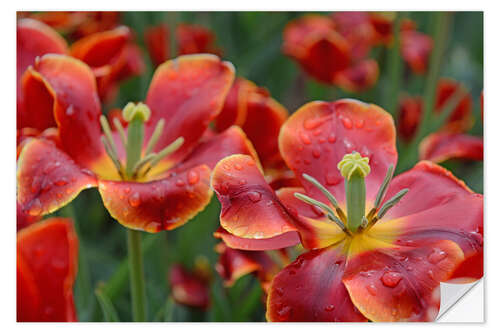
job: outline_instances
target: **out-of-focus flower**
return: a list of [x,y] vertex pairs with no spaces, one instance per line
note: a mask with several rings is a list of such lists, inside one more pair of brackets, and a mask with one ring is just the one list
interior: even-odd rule
[[[225,287],[230,287],[241,277],[248,274],[254,274],[259,280],[264,291],[267,293],[272,279],[277,273],[289,263],[289,258],[287,253],[284,249],[277,251],[249,251],[234,249],[229,247],[223,243],[218,243],[215,249],[219,254],[219,258],[216,265],[216,270],[223,279]],[[218,231],[213,236],[218,237],[219,233]],[[221,230],[220,232],[225,232]]]
[[356,42],[351,45],[350,41],[358,40],[357,34],[352,37],[348,35],[344,36],[336,30],[336,25],[331,18],[319,15],[309,15],[294,20],[288,23],[283,33],[283,52],[297,61],[308,74],[323,83],[337,85],[348,91],[360,91],[371,87],[376,81],[378,77],[378,65],[374,60],[359,57],[359,55],[367,52],[357,50]]
[[427,69],[429,57],[433,47],[433,42],[432,38],[424,34],[414,30],[401,31],[401,50],[402,56],[413,72],[420,74],[425,73]]
[[70,219],[60,218],[51,218],[28,226],[17,232],[17,322],[64,322],[77,320],[73,297],[73,286],[77,271],[78,249],[78,240]]
[[[105,206],[113,217],[126,227],[153,232],[172,229],[182,225],[208,204],[212,195],[209,184],[210,170],[219,159],[234,153],[255,154],[242,130],[235,126],[206,140],[201,139],[209,124],[219,113],[234,78],[233,66],[213,55],[200,55],[182,56],[159,67],[154,74],[146,99],[146,105],[129,103],[125,109],[124,118],[129,122],[126,130],[115,121],[116,130],[112,131],[101,111],[95,78],[91,69],[80,60],[62,55],[44,55],[23,76],[23,93],[33,101],[29,111],[57,119],[60,147],[42,138],[31,139],[24,145],[18,161],[17,180],[17,199],[23,211],[35,216],[51,213],[74,199],[82,189],[98,186]],[[48,96],[51,103],[36,103],[38,96]]]
[[[202,26],[191,24],[180,24],[176,27],[175,38],[176,38],[177,52],[180,55],[203,53],[208,53],[220,56],[222,51],[215,46],[215,36],[212,31]],[[164,62],[170,58],[170,32],[166,23],[154,26],[148,27],[144,34],[145,42],[154,65],[157,66]]]
[[66,35],[73,40],[76,40],[94,33],[110,30],[118,26],[120,19],[120,12],[102,12],[92,11],[78,12],[58,11],[56,12],[41,12],[37,13],[29,12],[18,12],[18,18],[26,17],[35,19],[44,23],[61,33]]
[[[404,140],[409,141],[414,137],[419,126],[423,107],[421,97],[412,97],[406,96],[401,99],[399,108],[398,125],[398,130],[399,134]],[[457,106],[453,110],[446,123],[441,130],[454,133],[460,133],[469,129],[472,123],[472,97],[470,93],[466,93]],[[436,93],[436,101],[434,111],[437,115],[442,112],[447,103],[453,95],[462,89],[460,83],[454,80],[444,78],[439,80]]]
[[175,264],[170,267],[169,274],[169,280],[171,287],[173,299],[178,303],[184,305],[197,308],[206,309],[210,306],[210,297],[209,282],[204,275],[199,275],[196,271],[192,272],[183,267],[181,264]]
[[224,158],[213,168],[212,185],[222,206],[220,222],[225,234],[220,236],[228,247],[255,250],[280,249],[294,244],[292,236],[298,232],[302,245],[308,250],[273,278],[267,301],[267,319],[273,321],[433,321],[439,312],[440,282],[469,282],[481,277],[483,273],[483,196],[474,192],[444,168],[427,161],[420,162],[412,169],[392,179],[392,172],[397,160],[395,127],[391,116],[379,107],[352,100],[341,100],[334,102],[312,102],[303,106],[286,121],[279,134],[280,153],[303,187],[283,188],[275,192],[268,185],[251,156],[235,155]]

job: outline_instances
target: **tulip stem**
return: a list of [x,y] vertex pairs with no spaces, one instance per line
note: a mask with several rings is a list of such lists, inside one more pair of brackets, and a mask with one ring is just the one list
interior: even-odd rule
[[140,231],[129,229],[127,229],[129,259],[130,281],[132,300],[133,320],[136,322],[143,322],[147,320],[146,299],[144,269],[141,245],[141,235]]

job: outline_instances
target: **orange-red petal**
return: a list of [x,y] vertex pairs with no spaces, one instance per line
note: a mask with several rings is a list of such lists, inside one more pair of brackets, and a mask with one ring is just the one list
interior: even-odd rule
[[29,321],[56,322],[65,321],[77,321],[73,298],[73,285],[76,277],[77,263],[78,240],[70,219],[52,218],[45,221],[34,224],[18,232],[17,237],[17,321],[22,322]]
[[167,60],[170,56],[169,51],[170,35],[167,24],[160,24],[158,25],[149,27],[145,29],[144,36],[144,41],[149,53],[149,55],[154,65],[154,66],[158,66]]
[[54,211],[71,201],[83,190],[97,185],[95,177],[92,172],[80,168],[67,154],[60,150],[51,142],[41,139],[33,139],[26,144],[22,151],[18,161],[17,180],[17,199],[22,208],[22,210],[33,216],[44,215]]
[[243,78],[238,77],[234,81],[229,92],[228,93],[222,109],[214,122],[215,127],[217,131],[221,131],[233,125],[242,126],[246,118],[247,110],[247,102],[249,93],[258,89],[256,85],[250,81]]
[[379,69],[378,64],[375,60],[371,59],[368,59],[361,61],[354,65],[349,67],[346,69],[341,71],[336,75],[335,80],[336,85],[347,91],[352,92],[359,92],[371,88],[376,82],[378,78],[379,73]]
[[[95,78],[88,66],[79,60],[67,56],[50,54],[42,57],[36,62],[33,68],[28,69],[23,78],[23,86],[26,97],[31,96],[30,82],[35,81],[36,94],[40,94],[39,89],[45,90],[45,96],[51,96],[52,103],[45,103],[38,105],[33,103],[31,112],[52,112],[59,129],[59,136],[63,149],[79,164],[92,170],[97,160],[106,156],[100,140],[101,132],[99,121],[101,113],[101,108],[97,92]],[[113,169],[112,163],[109,158],[107,167]]]
[[[469,270],[455,273],[454,278],[478,279],[482,276],[483,236],[483,199],[482,195],[474,193],[461,181],[457,179],[447,170],[431,162],[421,161],[414,168],[394,178],[389,187],[386,198],[389,198],[403,188],[408,188],[409,191],[398,204],[388,211],[383,221],[378,222],[371,230],[379,237],[389,236],[396,240],[398,244],[411,246],[429,240],[450,240],[459,245],[468,261]],[[477,265],[473,266],[474,261]]]
[[439,311],[440,299],[440,282],[448,280],[454,270],[463,259],[463,254],[459,247],[451,241],[444,240],[435,242],[430,242],[424,246],[415,248],[403,247],[367,251],[348,259],[346,270],[343,278],[343,282],[348,291],[353,303],[364,316],[373,321],[432,321],[436,318]]
[[399,137],[406,141],[410,141],[415,135],[419,125],[423,106],[421,97],[416,97],[406,96],[402,97],[399,103],[398,126],[398,133]]
[[335,25],[333,21],[327,17],[318,15],[309,15],[290,22],[285,28],[283,34],[284,43],[283,48],[284,53],[294,58],[298,61],[305,71],[319,81],[332,84],[335,77],[338,72],[347,68],[351,62],[350,46],[345,38],[335,31]]
[[320,250],[313,250],[302,255],[284,269],[273,279],[268,296],[266,317],[268,321],[296,321],[301,322],[324,321],[339,321],[348,322],[366,321],[365,317],[358,311],[351,301],[346,289],[341,281],[345,269],[346,259],[341,250],[342,244],[336,247],[331,247]]
[[169,280],[174,300],[180,304],[198,308],[205,309],[210,305],[210,291],[206,281],[199,278],[179,264],[175,264],[170,267],[169,274]]
[[233,235],[243,238],[259,239],[270,238],[295,230],[292,218],[281,204],[275,193],[266,182],[262,173],[257,166],[253,158],[247,155],[232,155],[221,160],[214,169],[211,182],[213,188],[221,204],[220,225]]
[[207,166],[202,165],[170,175],[167,178],[144,183],[132,182],[99,180],[99,190],[105,206],[113,217],[120,223],[128,228],[150,232],[155,232],[174,229],[184,224],[204,208],[210,201],[212,194],[209,184],[210,170]]
[[219,113],[234,78],[234,68],[230,63],[221,61],[217,56],[205,54],[203,55],[194,55],[182,56],[161,65],[156,71],[150,85],[146,101],[151,110],[151,117],[146,126],[146,138],[150,137],[158,121],[163,118],[165,122],[163,134],[159,139],[156,146],[158,150],[164,147],[180,137],[184,137],[184,142],[180,149],[168,157],[168,161],[173,164],[185,158],[197,144],[210,123]]
[[433,46],[433,39],[429,36],[414,30],[407,30],[405,31],[401,31],[401,51],[403,59],[407,62],[410,67],[415,73],[420,74],[424,73],[427,69],[430,56]]
[[55,124],[52,112],[47,113],[43,112],[34,112],[29,110],[25,110],[24,103],[31,101],[25,98],[21,86],[21,77],[27,68],[35,63],[36,58],[48,53],[65,54],[67,51],[67,45],[64,39],[55,31],[43,23],[32,19],[20,19],[17,24],[17,120],[17,128],[30,127],[34,127],[43,130],[51,125]]
[[[466,92],[463,98],[459,102],[459,103],[451,113],[444,128],[448,131],[457,132],[463,132],[469,129],[472,124],[472,107],[473,103],[471,93]],[[439,80],[436,93],[436,97],[435,112],[439,113],[443,111],[443,108],[452,96],[463,88],[460,83],[452,79],[443,78]]]
[[336,166],[345,154],[356,151],[365,157],[369,157],[371,170],[366,179],[367,195],[368,200],[374,198],[386,174],[389,165],[395,165],[397,160],[397,153],[395,145],[395,130],[392,117],[385,111],[378,106],[349,99],[345,99],[334,102],[312,102],[303,106],[286,121],[281,130],[279,140],[280,151],[286,163],[294,172],[308,194],[313,196],[319,200],[326,200],[317,188],[303,179],[302,174],[305,173],[314,177],[333,193],[339,202],[343,202],[345,197],[344,180]]
[[40,220],[42,216],[33,216],[23,211],[21,206],[16,200],[16,230],[18,231]]
[[178,54],[183,55],[190,54],[209,53],[217,55],[221,55],[221,51],[215,46],[215,35],[208,29],[200,25],[188,24],[179,24],[176,29],[176,36],[177,40]]
[[433,133],[422,140],[419,147],[420,155],[420,159],[434,161],[432,162],[439,163],[454,158],[470,160],[483,161],[483,140],[482,138],[464,134],[442,133]]
[[214,233],[214,237],[219,238],[229,247],[235,249],[253,251],[263,251],[267,250],[280,249],[293,246],[299,244],[300,242],[299,234],[295,231],[290,231],[274,237],[268,238],[256,239],[244,238],[233,235],[221,227],[219,227]]

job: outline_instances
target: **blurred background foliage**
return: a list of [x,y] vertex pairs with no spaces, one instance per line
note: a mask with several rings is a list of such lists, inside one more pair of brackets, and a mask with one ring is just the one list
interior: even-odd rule
[[[300,106],[311,100],[332,100],[349,97],[376,104],[388,109],[392,101],[386,97],[391,89],[390,62],[390,48],[379,46],[372,49],[371,54],[380,65],[380,76],[374,87],[360,94],[348,93],[334,87],[317,83],[302,73],[298,65],[282,53],[282,32],[288,22],[305,14],[296,12],[124,12],[121,16],[122,23],[134,30],[137,44],[142,48],[147,69],[142,76],[132,78],[122,83],[116,100],[105,108],[106,112],[113,107],[122,108],[128,101],[139,101],[144,99],[154,70],[144,44],[144,30],[149,26],[165,23],[172,27],[179,23],[195,23],[211,29],[216,34],[216,45],[222,50],[223,58],[234,64],[237,75],[247,78],[268,89],[273,97],[281,103],[292,113]],[[218,226],[219,205],[214,195],[210,206],[180,229],[143,236],[149,321],[264,321],[263,293],[256,278],[249,276],[242,277],[232,288],[225,288],[214,267],[218,255],[213,250],[217,241],[212,235]],[[84,192],[71,205],[60,210],[55,215],[72,216],[76,221],[81,245],[79,269],[76,284],[75,297],[79,321],[100,321],[104,318],[93,291],[97,287],[102,288],[115,306],[121,321],[131,321],[126,242],[126,231],[108,215],[95,188]],[[483,12],[458,12],[452,14],[450,27],[445,46],[443,61],[438,76],[454,78],[466,86],[473,96],[475,124],[468,133],[483,136],[480,97],[483,87]],[[208,259],[212,272],[211,305],[206,312],[175,304],[171,301],[167,272],[172,263],[179,262],[190,268],[200,256]],[[449,161],[443,164],[475,191],[483,193],[483,162]],[[404,67],[398,90],[413,95],[424,95],[427,75],[413,75]],[[435,13],[427,12],[399,13],[417,22],[418,30],[432,36]],[[402,171],[415,162],[410,158],[409,165],[397,171]]]

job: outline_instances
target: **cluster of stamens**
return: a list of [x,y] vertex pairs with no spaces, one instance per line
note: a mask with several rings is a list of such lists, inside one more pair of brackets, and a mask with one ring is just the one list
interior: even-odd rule
[[128,122],[127,134],[119,119],[114,118],[113,123],[119,134],[120,140],[126,152],[126,160],[124,164],[120,161],[117,150],[107,118],[103,114],[100,118],[100,122],[104,133],[101,137],[102,142],[108,155],[112,161],[118,173],[123,180],[135,180],[143,177],[164,158],[173,153],[181,147],[184,141],[184,137],[180,137],[158,152],[154,152],[155,147],[163,132],[165,121],[161,118],[156,125],[152,135],[146,146],[144,153],[142,150],[144,138],[144,123],[149,119],[151,112],[146,104],[141,103],[135,104],[131,102],[125,106],[122,112],[123,119]]
[[382,204],[390,182],[392,180],[394,167],[390,164],[383,182],[377,194],[373,207],[365,215],[365,187],[364,178],[370,173],[369,161],[369,157],[362,157],[357,151],[350,154],[346,154],[337,166],[345,180],[346,199],[347,207],[347,214],[342,210],[333,194],[326,189],[319,181],[309,175],[303,174],[304,178],[318,189],[327,199],[331,206],[300,193],[294,193],[295,197],[304,202],[317,207],[323,211],[329,220],[337,224],[346,234],[350,236],[363,230],[371,228],[377,221],[381,220],[386,213],[399,202],[402,198],[409,190],[403,189]]

